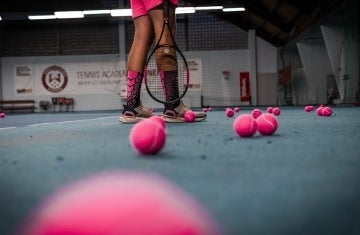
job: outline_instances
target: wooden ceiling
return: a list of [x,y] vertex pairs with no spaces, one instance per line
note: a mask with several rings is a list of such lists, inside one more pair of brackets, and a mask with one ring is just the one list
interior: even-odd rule
[[296,39],[306,30],[312,27],[322,20],[328,17],[344,7],[351,1],[347,0],[230,0],[221,1],[215,0],[185,0],[186,4],[190,6],[218,5],[241,6],[245,7],[247,11],[241,12],[212,12],[219,17],[230,22],[246,31],[251,30],[255,30],[257,35],[273,45],[277,47],[281,47]]
[[[219,5],[232,7],[237,6],[243,6],[247,10],[243,12],[229,12],[215,11],[210,13],[239,27],[246,31],[251,30],[255,30],[257,35],[273,45],[277,47],[282,47],[295,40],[305,31],[309,29],[346,6],[352,1],[358,0],[221,0],[180,0],[182,6],[200,6]],[[25,12],[44,12],[56,10],[73,10],[96,9],[111,9],[121,7],[129,7],[129,0],[49,0],[45,1],[31,0],[1,0],[0,7],[0,12],[5,19],[9,18],[16,20],[26,18]]]

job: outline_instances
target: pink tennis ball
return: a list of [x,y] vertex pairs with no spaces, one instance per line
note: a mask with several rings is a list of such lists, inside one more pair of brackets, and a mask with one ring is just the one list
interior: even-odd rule
[[274,114],[276,116],[280,115],[281,111],[281,109],[277,107],[275,107],[274,109],[273,107],[272,114]]
[[0,113],[0,118],[5,118],[6,117],[5,113]]
[[256,108],[257,109],[253,109],[251,112],[252,117],[253,115],[253,118],[257,119],[262,113],[262,111],[261,110]]
[[239,112],[240,111],[240,107],[235,107],[234,110],[234,112]]
[[160,116],[156,115],[151,116],[148,120],[153,120],[157,122],[164,128],[166,128],[166,123],[164,119]]
[[213,111],[213,108],[212,107],[208,107],[207,110],[211,112]]
[[234,115],[234,110],[230,108],[226,108],[226,116],[229,117],[233,117]]
[[110,172],[94,175],[71,183],[61,188],[47,198],[43,203],[38,206],[21,227],[18,234],[23,235],[148,235],[172,235],[176,234],[207,235],[221,235],[219,228],[208,211],[193,197],[172,183],[157,175],[134,172],[122,172]]
[[310,106],[305,106],[304,110],[306,111],[304,112],[309,112],[313,111],[312,107]]
[[333,113],[333,111],[331,107],[324,107],[322,110],[322,116],[324,116],[328,117],[332,115]]
[[233,123],[233,129],[237,135],[238,134],[241,137],[250,137],[254,135],[256,133],[257,129],[257,125],[256,121],[251,114],[243,114],[239,116],[238,116]]
[[203,112],[208,112],[208,109],[207,108],[203,108]]
[[165,144],[166,140],[166,133],[165,129],[159,122],[151,120],[145,120],[137,123],[133,126],[130,132],[129,139],[132,146],[138,153],[146,155],[151,154],[156,154],[162,149]]
[[268,107],[267,110],[268,113],[272,113],[273,111],[273,107]]
[[317,108],[316,112],[318,116],[322,116],[322,109],[325,107],[321,106]]
[[276,117],[272,114],[267,113],[260,115],[256,120],[257,124],[257,128],[260,134],[265,135],[271,135],[275,133],[278,127],[278,121]]
[[196,118],[196,114],[191,110],[189,110],[185,112],[184,117],[185,121],[188,122],[194,122]]

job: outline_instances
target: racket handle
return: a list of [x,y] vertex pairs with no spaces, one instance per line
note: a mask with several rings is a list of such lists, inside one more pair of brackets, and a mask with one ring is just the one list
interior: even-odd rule
[[163,5],[163,13],[164,21],[169,21],[169,19],[170,5],[169,0],[164,0]]

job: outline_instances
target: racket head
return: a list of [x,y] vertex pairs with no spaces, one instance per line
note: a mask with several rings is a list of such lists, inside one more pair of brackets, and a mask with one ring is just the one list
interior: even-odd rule
[[[146,89],[150,97],[156,101],[160,103],[167,104],[171,104],[176,102],[183,98],[187,92],[189,86],[190,78],[190,74],[188,64],[185,57],[176,45],[164,44],[164,45],[156,45],[149,55],[146,64],[144,74],[144,81]],[[177,71],[177,85],[179,94],[178,97],[169,97],[166,93],[166,78],[163,74],[164,71]],[[157,59],[157,55],[162,53],[168,54],[169,60],[166,59],[166,55],[162,65]]]

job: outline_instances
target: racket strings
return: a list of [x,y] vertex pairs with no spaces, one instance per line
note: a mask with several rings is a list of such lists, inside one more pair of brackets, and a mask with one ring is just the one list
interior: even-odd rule
[[176,45],[166,44],[155,46],[155,48],[150,55],[147,61],[146,70],[145,82],[146,88],[150,96],[158,102],[176,105],[185,94],[188,86],[188,68],[185,59],[182,55],[177,49]]

